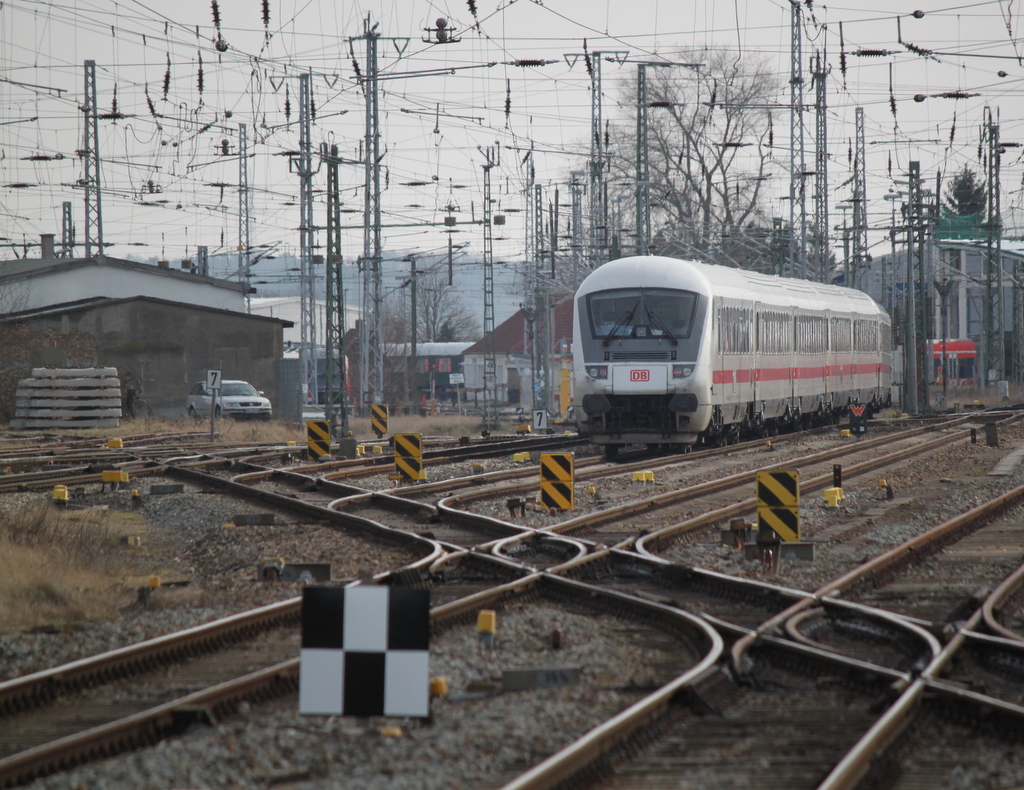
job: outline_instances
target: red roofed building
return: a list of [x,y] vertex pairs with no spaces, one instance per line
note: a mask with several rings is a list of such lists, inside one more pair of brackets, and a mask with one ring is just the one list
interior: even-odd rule
[[[532,354],[533,340],[533,323],[523,310],[519,310],[495,328],[492,342],[497,367],[496,376],[498,404],[527,409],[535,408],[532,396],[534,379]],[[551,402],[547,407],[565,413],[559,401],[561,370],[571,371],[572,362],[571,347],[573,312],[573,295],[563,295],[552,305],[549,315],[549,347],[551,352],[549,361]],[[482,401],[484,360],[490,338],[486,337],[464,350],[463,370],[469,400]],[[536,409],[546,405],[537,404]]]

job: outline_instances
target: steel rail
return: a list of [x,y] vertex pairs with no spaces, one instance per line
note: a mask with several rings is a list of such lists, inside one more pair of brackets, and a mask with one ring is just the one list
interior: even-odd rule
[[[1006,509],[1024,500],[1024,486],[1020,486],[966,512],[958,515],[909,540],[898,546],[875,557],[818,589],[811,598],[802,600],[762,624],[753,635],[741,638],[732,646],[731,655],[734,669],[742,675],[746,664],[744,654],[760,635],[770,632],[782,626],[787,619],[828,597],[836,597],[883,574],[912,563],[914,559],[923,555],[922,549],[938,549],[947,541],[955,539],[958,534],[980,523],[990,520]],[[976,618],[982,616],[980,608]]]
[[982,608],[982,614],[985,625],[993,634],[1008,639],[1019,641],[1024,641],[1024,634],[1005,627],[999,620],[998,614],[1004,607],[1009,600],[1017,596],[1024,587],[1024,564],[1003,581],[986,599]]
[[980,607],[932,660],[919,677],[910,682],[886,712],[836,765],[819,786],[817,790],[853,790],[870,769],[873,759],[892,743],[912,722],[927,693],[937,693],[982,707],[991,715],[996,713],[1016,719],[1016,726],[1024,725],[1024,707],[956,687],[939,679],[940,674],[982,619]]
[[[753,511],[756,507],[757,498],[751,497],[642,536],[634,542],[635,551],[646,556],[654,556],[655,552],[668,545],[681,535],[697,531],[736,515]],[[942,436],[927,442],[844,467],[844,476],[851,477],[869,472],[955,441],[963,440],[969,437],[969,432],[963,432],[957,437]],[[801,481],[801,491],[819,490],[830,485],[833,479],[831,472]],[[795,459],[790,462],[769,466],[764,469],[794,467],[808,463],[819,463],[822,459],[816,456],[809,456],[804,459]],[[741,482],[749,482],[755,473],[747,472],[727,478],[734,486]],[[825,459],[836,456],[832,454]]]
[[[257,702],[297,690],[300,659],[296,658],[163,704],[142,712],[25,751],[0,760],[0,787],[11,787],[92,759],[102,758],[155,742],[181,729],[182,724],[197,721],[197,710],[206,712],[205,718],[214,721],[234,711],[242,701]],[[480,608],[501,608],[516,599],[525,599],[532,595],[581,598],[622,613],[630,612],[648,622],[656,621],[666,628],[682,629],[705,644],[705,656],[684,678],[706,671],[720,658],[724,647],[721,637],[706,623],[694,616],[656,603],[542,573],[538,573],[432,609],[430,615],[433,632],[473,619]],[[282,611],[290,607],[297,612],[301,604],[299,598],[273,605]]]
[[[585,530],[590,531],[604,524],[621,520],[626,517],[640,514],[748,483],[756,473],[747,471],[723,478],[674,490],[563,521],[541,529],[548,533],[571,534]],[[843,445],[802,457],[763,466],[759,471],[790,468],[804,464],[820,463],[855,451],[881,446],[903,439],[913,438],[942,426],[929,425],[912,429],[908,431],[859,442],[855,446]],[[503,494],[523,491],[523,486],[512,486],[450,497],[441,501],[446,505],[456,507],[479,499],[488,498],[494,493]],[[582,480],[599,476],[591,472],[576,476]],[[664,534],[664,529],[647,536],[648,540],[657,534]],[[815,485],[813,480],[802,483],[804,487]],[[855,473],[855,467],[850,467],[847,473]],[[824,481],[832,477],[823,477],[813,479]],[[948,439],[935,441],[933,447]]]

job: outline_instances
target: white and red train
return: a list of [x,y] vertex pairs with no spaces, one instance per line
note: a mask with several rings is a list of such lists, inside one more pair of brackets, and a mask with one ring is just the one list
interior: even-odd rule
[[833,421],[846,414],[849,404],[864,404],[869,415],[889,402],[892,355],[891,322],[886,312],[869,296],[857,290],[659,256],[621,258],[599,267],[584,280],[575,296],[573,351],[575,387],[574,414],[580,432],[613,456],[622,444],[685,446],[699,441],[721,443],[750,432],[764,436],[786,426]]

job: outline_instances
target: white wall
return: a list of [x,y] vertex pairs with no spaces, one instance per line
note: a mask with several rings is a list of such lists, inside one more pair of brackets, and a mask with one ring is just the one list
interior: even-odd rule
[[181,275],[160,267],[138,264],[130,267],[107,263],[98,265],[89,264],[46,271],[25,280],[27,302],[23,309],[35,309],[95,297],[122,298],[145,296],[211,308],[245,312],[244,298],[240,289],[221,287],[210,283],[208,279],[186,274]]

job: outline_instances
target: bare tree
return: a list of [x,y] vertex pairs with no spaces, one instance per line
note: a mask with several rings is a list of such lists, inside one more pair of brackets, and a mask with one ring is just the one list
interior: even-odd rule
[[454,287],[448,286],[446,275],[438,270],[431,270],[418,275],[417,302],[417,339],[424,342],[449,342],[477,340],[480,330],[480,325],[469,305],[468,301],[460,296]]
[[[665,67],[647,68],[648,120],[648,147],[652,225],[660,251],[694,256],[734,265],[745,265],[749,258],[762,256],[768,248],[770,221],[766,219],[762,188],[770,173],[773,137],[769,106],[777,101],[780,83],[766,63],[723,49],[678,52],[679,62],[700,62],[700,68]],[[635,124],[624,124],[622,133],[613,143],[613,166],[622,178],[635,178],[636,145]],[[636,107],[636,79],[627,84],[623,107]]]

